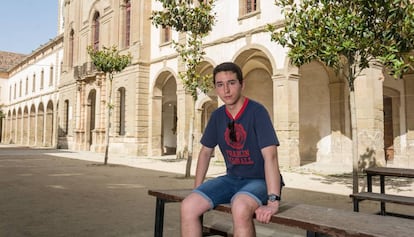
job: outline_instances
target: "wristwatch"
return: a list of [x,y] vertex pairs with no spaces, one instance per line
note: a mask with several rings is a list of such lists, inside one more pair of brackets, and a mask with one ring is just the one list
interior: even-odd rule
[[268,197],[268,201],[272,202],[279,201],[281,200],[280,196],[279,196],[275,194],[269,194]]

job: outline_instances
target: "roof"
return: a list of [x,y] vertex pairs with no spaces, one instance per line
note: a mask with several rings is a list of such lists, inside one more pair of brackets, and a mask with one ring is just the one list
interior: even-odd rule
[[5,72],[23,60],[28,55],[23,54],[8,52],[4,51],[0,51],[0,72]]

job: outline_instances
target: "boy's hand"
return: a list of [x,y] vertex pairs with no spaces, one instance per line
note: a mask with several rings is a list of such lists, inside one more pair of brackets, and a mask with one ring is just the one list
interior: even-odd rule
[[255,212],[256,216],[256,220],[262,223],[268,224],[269,223],[272,216],[278,212],[279,206],[279,201],[274,201],[276,202],[270,202],[266,205],[261,206],[257,208]]

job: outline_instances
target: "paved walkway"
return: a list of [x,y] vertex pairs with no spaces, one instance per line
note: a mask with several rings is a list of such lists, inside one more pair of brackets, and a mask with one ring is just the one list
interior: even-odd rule
[[[88,236],[111,236],[121,237],[136,236],[143,237],[152,236],[154,220],[154,198],[147,194],[147,189],[191,188],[194,180],[181,178],[185,172],[186,160],[178,160],[173,156],[151,157],[141,157],[109,155],[109,166],[102,166],[104,154],[90,152],[49,149],[22,149],[18,146],[0,145],[0,225],[0,236]],[[286,184],[283,194],[283,199],[288,202],[312,204],[352,211],[352,202],[348,195],[352,192],[352,176],[335,168],[330,171],[338,173],[329,175],[312,169],[308,166],[290,170],[282,170]],[[179,237],[179,204],[168,204],[166,215],[165,230],[169,237]],[[386,192],[414,196],[413,180],[402,180],[392,181]],[[270,228],[278,232],[277,237],[305,236],[302,230],[279,226]],[[207,175],[211,177],[223,174],[225,170],[223,163],[213,159]],[[408,215],[414,212],[413,208],[400,205],[391,205],[386,206],[389,211]],[[361,208],[361,212],[376,213],[379,209],[379,203],[366,202]],[[360,178],[360,189],[364,188],[364,177]],[[193,161],[192,175],[197,162]],[[13,149],[4,149],[9,146]]]
[[[333,194],[345,195],[347,196],[352,193],[352,170],[347,171],[341,166],[332,167],[320,166],[317,171],[315,166],[306,166],[301,168],[289,169],[281,169],[287,187],[304,190],[323,192]],[[109,154],[108,161],[109,164],[119,164],[134,167],[168,172],[180,174],[185,174],[186,160],[177,160],[174,155],[169,156],[151,157],[122,156],[114,154]],[[86,151],[75,151],[62,149],[58,150],[50,149],[50,155],[54,155],[64,157],[103,163],[105,154]],[[400,180],[387,186],[387,193],[411,196],[414,196],[414,182],[411,180]],[[223,162],[213,158],[211,161],[207,176],[212,177],[225,174],[225,167]],[[359,181],[359,190],[366,190],[366,180],[362,175]],[[194,176],[197,160],[193,160],[191,174]],[[379,191],[379,186],[374,184],[373,191]]]

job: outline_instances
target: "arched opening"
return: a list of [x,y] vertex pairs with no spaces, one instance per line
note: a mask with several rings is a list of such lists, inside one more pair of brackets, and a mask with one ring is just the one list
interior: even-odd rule
[[307,164],[328,159],[331,152],[331,137],[330,139],[331,129],[330,102],[329,79],[327,72],[321,64],[317,62],[312,62],[301,67],[299,72],[301,76],[299,80],[299,143],[300,161],[301,165]]
[[36,145],[39,146],[44,146],[44,124],[45,120],[44,109],[43,103],[40,103],[39,106],[37,116],[37,127],[36,125],[37,130]]
[[53,105],[52,101],[49,101],[47,105],[46,111],[46,115],[45,120],[46,120],[45,127],[45,146],[50,147],[53,145],[53,126],[54,122],[53,117]]
[[89,92],[89,93],[87,101],[87,110],[86,123],[87,127],[86,132],[86,139],[88,146],[89,144],[89,150],[92,145],[93,145],[95,141],[94,136],[96,109],[96,90],[94,89]]
[[30,115],[29,122],[30,123],[29,130],[29,145],[35,145],[36,143],[36,110],[34,105],[32,105],[30,109]]
[[162,120],[161,118],[162,124],[162,140],[163,154],[166,155],[175,154],[177,145],[177,97],[176,92],[177,86],[174,77],[169,77],[164,84],[162,88]]

